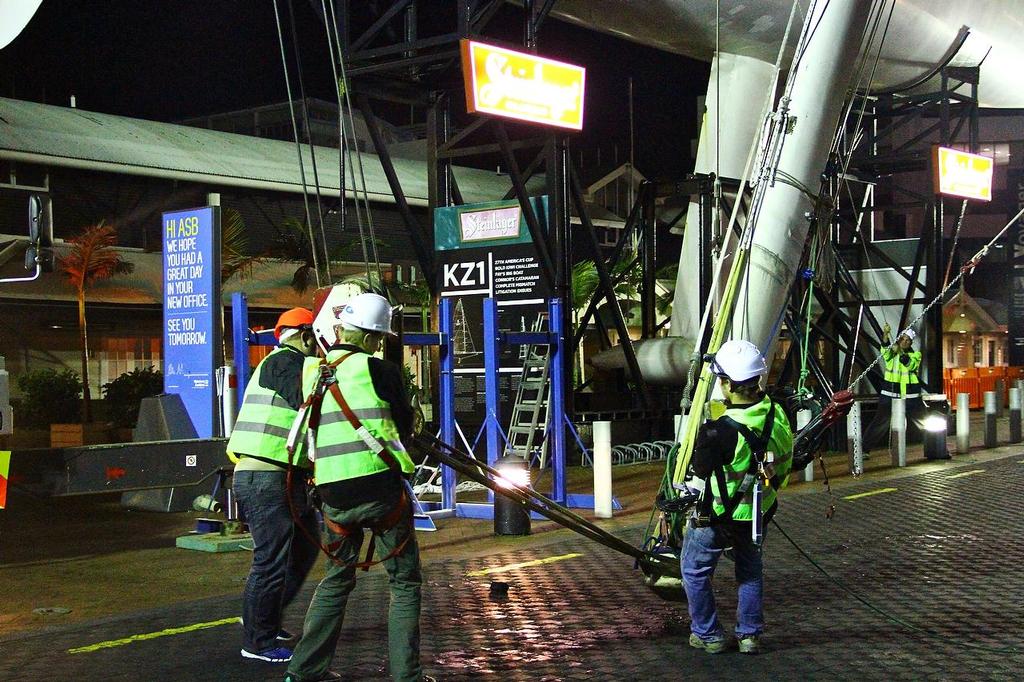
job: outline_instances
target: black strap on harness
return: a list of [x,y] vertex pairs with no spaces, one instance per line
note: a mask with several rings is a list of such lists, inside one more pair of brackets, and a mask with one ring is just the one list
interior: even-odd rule
[[[750,463],[743,477],[756,477],[767,453],[774,424],[776,403],[769,397],[770,405],[761,433],[757,434],[747,426],[727,416],[720,417],[715,423],[727,425],[743,437],[751,451]],[[724,512],[719,514],[714,511],[713,498],[710,481],[705,485],[704,493],[698,506],[698,519],[706,519],[708,525],[732,519],[733,513],[749,489],[749,485],[740,484],[732,496],[725,497],[728,487],[723,465],[718,465],[713,472],[720,493],[723,497]],[[769,482],[776,491],[781,482],[776,474]]]

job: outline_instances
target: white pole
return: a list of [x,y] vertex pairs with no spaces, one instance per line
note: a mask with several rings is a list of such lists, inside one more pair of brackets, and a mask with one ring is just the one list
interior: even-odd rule
[[860,475],[863,471],[863,462],[864,454],[862,441],[861,422],[861,402],[854,402],[847,416],[847,434],[849,451],[851,458],[851,470],[854,475]]
[[593,459],[594,481],[594,510],[596,518],[612,518],[612,475],[611,452],[611,421],[594,421],[593,426],[593,440],[594,444]]
[[904,468],[907,464],[906,455],[906,402],[904,398],[893,398],[891,402],[891,421],[890,425],[891,431],[891,449],[892,465]]
[[222,420],[222,433],[224,437],[229,437],[232,431],[236,416],[235,407],[235,391],[233,386],[235,373],[234,367],[230,365],[226,365],[220,368],[218,387],[220,391],[221,412]]
[[[798,431],[802,430],[811,420],[812,416],[810,409],[802,409],[796,412],[796,425]],[[814,480],[814,461],[813,459],[805,466],[803,474],[805,482],[810,482]]]
[[961,392],[957,394],[956,431],[956,436],[957,450],[958,454],[967,454],[970,449],[970,394]]

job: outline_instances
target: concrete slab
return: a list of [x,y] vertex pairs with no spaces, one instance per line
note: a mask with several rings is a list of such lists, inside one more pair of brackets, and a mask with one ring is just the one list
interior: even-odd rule
[[251,534],[246,533],[222,535],[218,533],[208,533],[206,534],[192,534],[176,537],[175,544],[176,548],[216,553],[242,551],[252,551],[253,546]]

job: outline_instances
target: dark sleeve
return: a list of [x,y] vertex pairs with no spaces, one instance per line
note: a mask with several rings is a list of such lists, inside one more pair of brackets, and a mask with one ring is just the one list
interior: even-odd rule
[[259,371],[259,385],[280,395],[292,409],[298,410],[304,401],[302,390],[302,372],[305,356],[297,351],[285,351],[269,356],[261,365]]
[[400,367],[394,363],[377,358],[371,357],[368,364],[371,380],[378,396],[390,404],[392,416],[398,428],[400,436],[404,441],[412,436],[414,419],[413,410],[408,396]]
[[734,429],[710,422],[703,424],[698,434],[691,462],[691,466],[695,475],[699,478],[707,478],[717,468],[731,462],[735,454],[738,435]]

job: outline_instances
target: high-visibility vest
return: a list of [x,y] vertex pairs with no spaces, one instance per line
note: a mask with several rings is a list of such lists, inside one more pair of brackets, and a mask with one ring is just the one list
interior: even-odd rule
[[[289,464],[289,456],[286,449],[287,437],[297,413],[278,393],[261,385],[259,378],[270,360],[281,353],[299,353],[296,349],[281,345],[260,362],[250,379],[227,446],[228,452],[237,455],[247,455],[285,465]],[[300,444],[293,464],[305,468],[311,467]],[[299,382],[303,379],[296,374],[295,381]]]
[[[761,401],[745,408],[728,408],[723,416],[728,417],[758,434],[762,434],[769,410],[774,406],[775,414],[768,443],[767,451],[773,453],[776,485],[766,484],[762,494],[762,510],[767,511],[774,505],[778,490],[785,486],[792,464],[793,435],[786,415],[781,405],[775,404],[767,396]],[[725,501],[736,495],[744,478],[751,469],[753,454],[751,446],[739,432],[732,461],[722,466],[726,488],[726,497],[723,498],[717,476],[711,475],[708,482],[712,487],[714,514],[722,517],[726,512]],[[732,520],[752,521],[753,486],[749,487],[732,512]]]
[[882,395],[894,398],[910,398],[920,396],[920,383],[917,371],[921,366],[922,355],[920,351],[912,351],[906,354],[910,360],[905,366],[900,360],[901,354],[898,349],[894,350],[890,345],[881,351],[885,368],[884,375],[884,383],[881,391]]
[[[314,466],[314,475],[317,485],[367,476],[387,470],[388,466],[382,458],[368,447],[352,426],[330,392],[326,392],[322,402],[319,426],[317,430]],[[389,403],[378,396],[374,389],[369,369],[370,354],[356,352],[336,366],[335,373],[339,388],[349,406],[367,430],[383,444],[399,463],[403,473],[410,474],[414,472],[414,464],[401,442],[398,428],[393,419]],[[304,384],[308,394],[312,393],[320,373],[320,360],[309,357],[304,366]],[[333,350],[327,354],[327,362],[332,363],[351,351]]]

